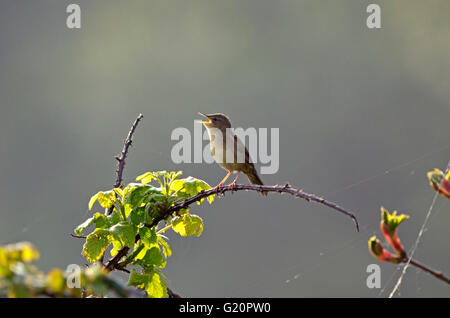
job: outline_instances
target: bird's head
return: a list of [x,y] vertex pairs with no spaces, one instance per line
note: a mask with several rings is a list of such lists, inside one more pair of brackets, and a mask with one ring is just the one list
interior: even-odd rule
[[202,121],[203,124],[208,128],[216,128],[220,129],[227,128],[231,128],[231,123],[228,117],[222,113],[206,114],[198,113],[207,119],[207,121]]

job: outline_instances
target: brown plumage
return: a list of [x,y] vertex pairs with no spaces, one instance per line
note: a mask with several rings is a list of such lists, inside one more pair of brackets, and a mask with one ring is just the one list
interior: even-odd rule
[[[205,115],[200,113],[203,116],[209,120],[202,122],[207,129],[210,137],[210,147],[212,155],[217,163],[229,173],[223,179],[216,188],[222,186],[226,180],[233,172],[237,172],[236,179],[229,185],[231,189],[236,183],[241,172],[246,175],[250,183],[260,185],[264,185],[256,170],[254,165],[251,161],[248,150],[235,134],[232,130],[231,122],[226,115],[219,113]],[[232,159],[227,161],[227,153],[230,158],[232,150],[234,155]],[[233,141],[231,145],[227,144],[227,140],[231,140]],[[267,191],[262,191],[262,195],[267,195]]]

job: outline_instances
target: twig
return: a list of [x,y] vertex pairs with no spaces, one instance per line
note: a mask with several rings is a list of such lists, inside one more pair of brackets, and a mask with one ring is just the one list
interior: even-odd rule
[[[114,271],[112,270],[118,269],[118,264],[122,258],[128,254],[130,248],[126,246],[125,246],[121,248],[116,255],[109,260],[104,266],[105,269],[109,271]],[[140,238],[140,235],[138,234],[137,233],[135,240],[136,243]]]
[[448,277],[443,273],[430,268],[427,266],[411,258],[405,257],[402,260],[403,263],[408,263],[408,259],[410,264],[415,266],[425,271],[448,284],[450,284],[450,278]]
[[[114,188],[118,188],[121,187],[122,182],[123,178],[123,171],[125,164],[125,160],[127,156],[129,148],[132,143],[132,138],[137,126],[144,116],[140,113],[132,125],[130,130],[124,142],[123,148],[120,154],[120,156],[117,156],[113,157],[117,160],[116,179],[116,180],[114,184]],[[108,210],[107,215],[111,214],[113,210],[113,207]]]
[[103,282],[108,288],[116,293],[119,297],[124,298],[143,298],[147,297],[145,291],[142,291],[138,289],[132,288],[127,287],[122,285],[122,283],[108,277],[103,277]]
[[183,298],[178,294],[177,294],[171,290],[171,289],[167,287],[167,290],[168,298]]
[[[125,164],[125,160],[127,156],[129,147],[132,143],[132,138],[137,126],[144,116],[140,113],[136,119],[133,123],[129,132],[124,142],[123,148],[121,152],[120,156],[113,157],[117,160],[116,179],[114,184],[114,188],[120,188],[122,183],[123,177],[123,171]],[[113,205],[106,213],[106,215],[110,215],[113,211],[114,207]],[[102,255],[99,260],[102,265],[103,263],[104,255]]]

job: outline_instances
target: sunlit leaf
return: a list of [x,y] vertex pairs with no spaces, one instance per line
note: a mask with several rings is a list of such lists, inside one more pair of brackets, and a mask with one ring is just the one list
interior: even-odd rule
[[118,212],[117,211],[113,211],[112,213],[107,216],[106,217],[107,223],[108,225],[106,226],[110,227],[120,222],[120,220],[121,220]]
[[97,212],[94,216],[93,223],[94,223],[96,228],[103,228],[109,226],[107,217],[103,214]]
[[128,283],[126,283],[130,286],[133,286],[145,289],[145,283],[147,282],[147,278],[145,275],[137,273],[134,268],[133,268],[130,273]]
[[[197,194],[202,191],[206,191],[212,188],[205,181],[189,176],[191,177],[176,180],[172,183],[171,190],[177,193],[180,198],[184,198],[193,196]],[[207,198],[209,203],[213,203],[214,198],[213,194]],[[204,199],[201,200],[196,203],[200,204]]]
[[90,211],[97,200],[98,198],[98,193],[97,193],[91,197],[88,204],[88,205]]
[[141,181],[142,184],[145,185],[155,179],[157,179],[157,177],[151,172],[146,172],[146,173],[139,175],[136,179],[136,181]]
[[146,284],[145,285],[145,289],[149,297],[154,298],[162,298],[167,296],[167,288],[158,272],[151,272],[153,273],[146,274],[144,275],[148,275],[148,279]]
[[157,242],[161,245],[163,253],[166,258],[172,255],[172,252],[170,247],[168,243],[159,235],[157,237]]
[[66,285],[66,281],[64,275],[64,274],[61,269],[53,269],[47,274],[46,281],[46,286],[51,292],[56,293],[62,293],[64,290]]
[[167,296],[167,288],[158,272],[154,270],[148,271],[142,274],[137,273],[133,268],[129,277],[128,286],[135,286],[146,290],[148,297],[157,298],[162,298]]
[[115,196],[114,191],[110,190],[111,191],[101,191],[98,193],[97,200],[100,205],[104,208],[108,209],[112,207],[113,206],[116,199]]
[[162,192],[162,190],[151,185],[146,185],[142,186],[139,186],[130,191],[128,195],[125,200],[125,204],[130,204],[132,209],[139,207],[141,204],[156,200],[165,199],[165,197]]
[[107,247],[110,243],[109,233],[105,230],[98,230],[87,236],[86,241],[83,246],[82,254],[91,262],[97,261],[101,256]]
[[136,231],[136,227],[131,224],[127,222],[121,222],[109,228],[109,232],[112,234],[115,239],[120,241],[123,245],[130,247],[132,247],[135,241]]
[[166,263],[166,261],[162,254],[160,249],[159,246],[154,246],[149,249],[145,249],[145,253],[144,255],[137,263],[146,268],[152,265],[153,265],[157,266],[161,268],[165,267]]
[[172,220],[173,230],[178,233],[182,236],[200,236],[203,231],[203,221],[199,216],[195,215],[185,214],[186,215],[176,217]]
[[35,260],[39,259],[40,256],[38,250],[30,243],[26,243],[21,246],[22,248],[22,260],[25,262],[31,262]]
[[155,245],[157,244],[157,238],[154,228],[150,229],[146,227],[143,227],[139,229],[140,239],[144,245],[148,248],[150,248]]
[[94,217],[87,218],[84,222],[79,225],[74,229],[74,233],[77,235],[81,235],[84,229],[85,229],[91,225],[93,223]]
[[146,208],[136,208],[130,212],[130,219],[131,223],[137,226],[138,225],[141,223],[146,223],[147,219],[147,213],[145,209]]
[[123,247],[123,245],[120,241],[116,240],[112,240],[113,248],[110,253],[113,256],[117,254],[119,250]]
[[11,244],[4,246],[2,250],[7,253],[6,254],[2,252],[3,256],[1,257],[3,260],[6,256],[6,263],[11,262],[24,262],[28,263],[39,259],[39,254],[38,250],[34,246],[34,245],[29,242],[21,242],[17,243]]
[[115,188],[113,189],[120,197],[124,197],[124,191],[120,188]]

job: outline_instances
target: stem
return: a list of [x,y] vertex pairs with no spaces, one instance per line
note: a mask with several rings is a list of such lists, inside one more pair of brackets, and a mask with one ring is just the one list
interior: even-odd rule
[[140,245],[128,256],[127,257],[124,261],[118,264],[117,263],[117,267],[122,268],[126,267],[127,265],[133,261],[133,260],[140,252],[144,247],[143,243],[142,245]]
[[172,228],[172,224],[170,224],[168,225],[157,232],[156,233],[157,235],[163,233],[167,230],[171,228]]
[[406,263],[409,261],[410,264],[415,266],[430,274],[439,279],[447,283],[448,284],[450,284],[450,278],[446,276],[446,275],[439,271],[437,271],[413,259],[408,259],[410,258],[406,257],[402,259],[403,264],[404,263]]

